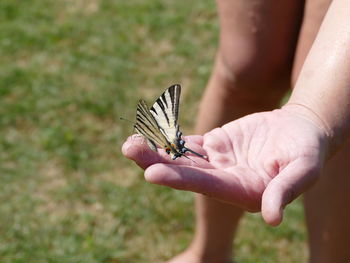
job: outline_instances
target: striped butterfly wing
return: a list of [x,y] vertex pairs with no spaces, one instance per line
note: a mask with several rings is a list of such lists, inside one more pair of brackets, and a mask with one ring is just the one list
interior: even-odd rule
[[184,153],[189,152],[193,154],[206,159],[207,157],[196,152],[184,146],[185,141],[181,139],[181,133],[179,130],[178,120],[179,104],[181,89],[181,85],[173,85],[166,90],[156,101],[150,110],[144,100],[140,100],[137,107],[136,122],[134,126],[137,132],[146,138],[149,146],[153,150],[157,150],[157,145],[165,149],[168,154],[170,154],[173,160],[179,157],[184,156],[189,159]]
[[156,120],[151,113],[147,105],[144,100],[140,100],[137,107],[136,118],[136,122],[134,126],[137,132],[146,138],[151,149],[156,151],[157,150],[156,145],[157,144],[161,147],[163,147],[169,144],[166,138],[161,131],[161,126],[160,128]]
[[178,122],[179,102],[181,91],[181,85],[176,84],[169,87],[156,101],[151,108],[150,111],[156,121],[164,133],[164,137],[165,136],[169,142],[175,142],[177,139],[177,133],[179,129]]

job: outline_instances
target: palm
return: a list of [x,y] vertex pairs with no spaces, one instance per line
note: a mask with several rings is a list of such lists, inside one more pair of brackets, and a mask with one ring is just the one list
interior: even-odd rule
[[132,143],[125,153],[127,157],[136,161],[141,167],[146,169],[146,179],[151,182],[185,190],[202,193],[223,201],[231,203],[251,211],[263,210],[265,220],[269,221],[270,211],[273,219],[279,221],[274,216],[275,211],[271,211],[271,207],[280,208],[304,191],[309,185],[315,181],[323,164],[326,145],[322,131],[309,121],[283,110],[277,110],[270,112],[252,114],[213,130],[201,137],[197,136],[186,138],[188,145],[195,150],[207,154],[209,162],[196,157],[190,157],[196,162],[183,158],[174,162],[167,156],[150,153],[145,154],[146,149],[144,145]]

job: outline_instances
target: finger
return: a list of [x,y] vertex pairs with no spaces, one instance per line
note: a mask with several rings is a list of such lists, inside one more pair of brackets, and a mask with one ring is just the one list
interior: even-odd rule
[[287,166],[273,179],[269,183],[264,192],[262,198],[262,215],[266,223],[275,226],[279,225],[283,219],[283,210],[285,206],[295,199],[316,181],[320,171],[319,166],[310,167],[309,163],[316,163],[313,161],[305,158],[302,160],[298,159]]
[[[183,138],[185,141],[185,147],[198,153],[204,156],[208,155],[207,154],[207,153],[203,148],[203,136],[197,135],[193,135],[191,136],[186,136]],[[186,155],[195,157],[197,155],[195,155],[189,152],[186,152]]]
[[[145,139],[141,136],[137,135],[134,135],[129,137],[122,147],[122,153],[128,158],[136,162],[141,168],[145,169],[151,165],[157,163],[172,163],[188,165],[203,166],[207,166],[207,161],[192,154],[186,152],[186,156],[181,158],[177,158],[175,161],[171,159],[169,155],[162,149],[158,149],[158,153],[154,151],[149,148]],[[185,146],[203,155],[206,155],[206,153],[202,147],[196,142],[202,143],[201,136],[188,136],[185,141],[189,143]],[[190,157],[186,158],[187,154]]]
[[206,151],[210,158],[210,162],[213,166],[220,167],[220,169],[224,169],[230,167],[237,166],[237,161],[234,152],[232,140],[229,137],[227,132],[222,128],[217,128],[209,132],[204,135],[204,142],[203,147]]
[[[193,167],[181,165],[160,164],[156,164],[147,168],[145,172],[145,178],[148,182],[168,186],[176,189],[197,192],[214,198],[223,201],[228,202],[249,210],[254,210],[257,206],[255,200],[252,199],[250,194],[244,189],[238,176],[215,169],[206,169],[197,167]],[[260,201],[258,205],[260,209]]]
[[188,136],[183,136],[183,137],[187,144],[188,143],[197,144],[197,145],[202,146],[203,144],[203,136],[199,135],[190,135]]
[[132,160],[139,166],[144,169],[153,164],[156,163],[164,161],[162,157],[156,152],[151,150],[148,146],[145,139],[141,136],[137,135],[131,135],[123,145],[122,148],[122,152],[124,156]]

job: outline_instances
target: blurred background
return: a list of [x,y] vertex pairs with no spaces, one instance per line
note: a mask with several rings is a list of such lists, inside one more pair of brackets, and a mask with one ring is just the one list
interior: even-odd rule
[[[149,184],[143,180],[143,171],[121,156],[122,142],[134,131],[131,123],[118,120],[122,117],[133,120],[138,99],[143,98],[151,104],[170,84],[178,83],[183,86],[180,122],[184,134],[191,134],[199,101],[212,67],[218,36],[218,25],[214,1],[124,0],[0,0],[0,258],[0,262],[34,263],[47,262],[161,262],[184,249],[191,241],[194,219],[192,194]],[[284,223],[278,229],[264,226],[259,214],[245,216],[236,243],[237,262],[302,262],[306,257],[305,229],[301,204],[297,202],[288,208]]]

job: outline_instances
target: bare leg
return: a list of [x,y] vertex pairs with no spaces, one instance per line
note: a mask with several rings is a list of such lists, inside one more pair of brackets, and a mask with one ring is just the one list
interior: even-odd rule
[[[310,263],[341,263],[350,262],[350,211],[349,207],[350,199],[350,141],[333,159],[329,161],[322,176],[320,181],[304,195],[304,200],[309,236]],[[294,79],[296,79],[308,51],[317,33],[323,18],[331,1],[329,0],[309,0],[306,5],[304,22],[300,36],[294,70]]]
[[350,262],[350,211],[349,207],[350,201],[350,167],[349,163],[350,157],[350,141],[327,165],[324,173],[320,181],[309,191],[305,195],[304,201],[305,205],[309,235],[310,263],[343,263]]
[[[280,2],[263,0],[255,1],[233,1],[217,0],[221,27],[220,46],[216,58],[215,66],[202,100],[198,117],[196,132],[202,134],[225,123],[253,112],[272,109],[277,107],[280,99],[289,86],[289,78],[295,41],[299,26],[299,21],[294,19],[301,14],[300,2],[293,0]],[[172,263],[200,263],[207,262],[214,263],[229,262],[232,257],[232,240],[243,211],[236,207],[196,194],[196,232],[192,243],[187,250],[170,261]]]

